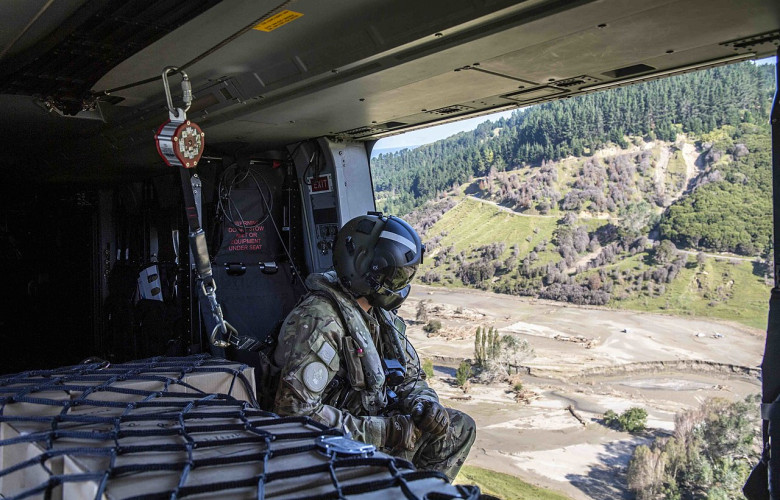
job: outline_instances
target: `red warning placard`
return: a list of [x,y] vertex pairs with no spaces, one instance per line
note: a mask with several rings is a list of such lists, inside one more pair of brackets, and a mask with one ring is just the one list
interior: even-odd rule
[[227,250],[232,252],[253,251],[260,251],[263,247],[263,241],[265,234],[265,225],[257,225],[257,221],[251,220],[249,221],[234,221],[234,227],[228,227],[227,230],[232,237],[228,246]]

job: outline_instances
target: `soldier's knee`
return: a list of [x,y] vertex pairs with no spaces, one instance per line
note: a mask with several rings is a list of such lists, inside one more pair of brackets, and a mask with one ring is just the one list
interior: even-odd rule
[[469,449],[475,440],[476,436],[476,424],[474,420],[467,414],[463,413],[464,419],[464,435],[468,435],[467,443]]
[[476,424],[472,418],[467,414],[458,410],[447,408],[448,412],[450,415],[451,427],[454,434],[454,437],[460,444],[459,448],[469,449],[473,443],[476,437]]
[[465,413],[461,413],[463,417],[464,423],[464,428],[469,430],[472,434],[476,434],[476,424],[474,420],[467,414]]

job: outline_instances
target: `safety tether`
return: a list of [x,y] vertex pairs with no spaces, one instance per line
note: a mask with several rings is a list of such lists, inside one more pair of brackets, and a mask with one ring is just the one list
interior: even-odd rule
[[[220,348],[233,347],[244,350],[257,351],[262,347],[262,343],[256,339],[239,335],[237,330],[225,319],[216,295],[217,286],[214,279],[204,230],[201,225],[193,191],[191,176],[188,169],[196,167],[205,147],[205,135],[199,126],[186,118],[186,113],[192,102],[192,94],[191,85],[187,74],[175,67],[170,66],[163,69],[162,76],[170,119],[159,128],[155,138],[159,154],[169,166],[179,167],[186,217],[188,222],[190,251],[194,258],[195,268],[200,286],[200,291],[208,301],[210,312],[216,324],[209,337],[210,344]],[[180,73],[182,77],[182,98],[185,108],[174,108],[168,80],[168,73]]]

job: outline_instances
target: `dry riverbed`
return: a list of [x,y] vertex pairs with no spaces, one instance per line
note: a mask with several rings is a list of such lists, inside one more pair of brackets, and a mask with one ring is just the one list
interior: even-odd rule
[[[629,498],[625,491],[625,470],[634,446],[673,430],[675,413],[692,408],[711,396],[735,400],[760,391],[760,382],[755,374],[763,353],[764,333],[741,325],[700,318],[684,318],[601,308],[587,308],[470,290],[453,290],[416,285],[400,313],[409,320],[409,336],[422,358],[433,359],[437,377],[432,383],[446,404],[469,413],[478,424],[478,437],[467,463],[521,477],[528,482],[555,489],[575,499]],[[460,360],[473,358],[474,337],[477,326],[495,326],[502,335],[513,334],[531,343],[536,356],[524,361],[523,388],[531,395],[530,402],[517,402],[509,383],[472,384],[467,394],[453,384],[455,369]],[[649,433],[640,437],[608,429],[598,422],[608,408],[619,413],[633,405],[647,409]],[[439,319],[443,326],[441,335],[429,337],[414,320],[419,300],[429,300],[429,319]],[[585,421],[585,426],[575,418],[569,408]]]

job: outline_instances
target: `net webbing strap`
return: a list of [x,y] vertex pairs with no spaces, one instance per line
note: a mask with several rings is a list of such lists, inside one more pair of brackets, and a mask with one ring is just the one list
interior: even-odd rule
[[[314,442],[322,435],[344,436],[342,431],[329,428],[305,416],[282,417],[257,409],[253,403],[235,397],[240,387],[242,397],[251,397],[254,389],[243,372],[247,367],[202,355],[182,358],[154,358],[107,368],[97,363],[0,377],[0,421],[11,433],[0,440],[0,453],[23,446],[30,453],[16,463],[5,462],[0,470],[0,485],[16,477],[39,478],[36,484],[26,484],[23,491],[2,491],[10,499],[48,496],[72,483],[91,483],[97,499],[125,487],[122,497],[175,499],[210,493],[219,496],[230,490],[249,489],[263,499],[271,488],[297,491],[301,485],[316,484],[315,493],[301,493],[301,498],[335,498],[393,488],[393,497],[417,498],[413,483],[427,478],[450,489],[437,498],[472,498],[473,490],[450,487],[441,473],[415,470],[410,462],[378,454],[354,457],[323,453]],[[199,388],[199,377],[211,378],[219,374],[221,387],[228,388],[224,394],[208,393]],[[215,468],[220,468],[219,481],[201,479]],[[66,457],[77,469],[62,468]],[[356,477],[355,471],[365,471],[366,478]],[[157,483],[144,480],[151,473]],[[144,487],[137,490],[134,480]]]
[[[420,480],[434,478],[446,481],[446,476],[438,471],[415,471],[412,464],[404,460],[392,457],[378,458],[332,458],[326,463],[300,469],[261,473],[254,477],[178,488],[174,490],[160,492],[151,497],[147,495],[132,497],[126,500],[138,500],[149,498],[179,498],[213,492],[252,487],[259,483],[264,485],[280,479],[299,478],[305,483],[305,476],[329,472],[334,490],[320,495],[307,495],[301,498],[316,499],[342,498],[347,495],[356,495],[399,486],[407,499],[418,499],[408,483]],[[390,477],[374,480],[342,485],[335,470],[356,467],[383,467],[392,473]],[[264,498],[262,487],[258,486],[257,498]],[[270,449],[265,454],[266,458],[271,456]],[[309,450],[295,450],[299,452]],[[263,463],[267,466],[267,460]]]

